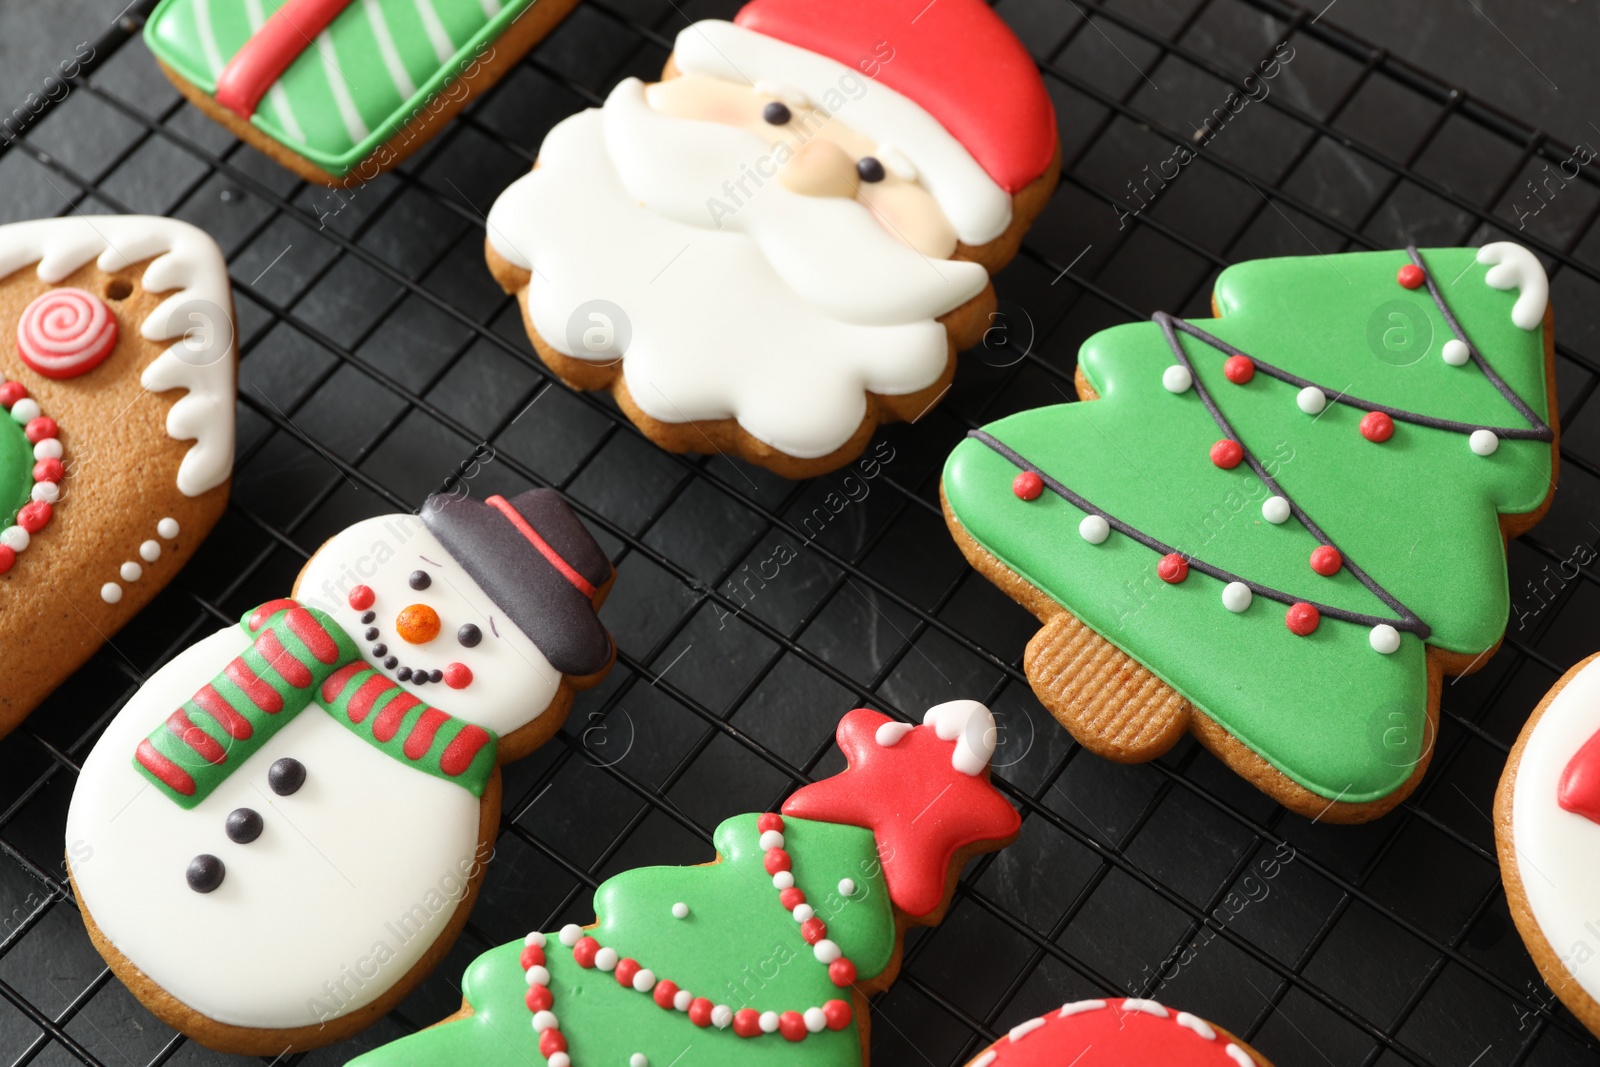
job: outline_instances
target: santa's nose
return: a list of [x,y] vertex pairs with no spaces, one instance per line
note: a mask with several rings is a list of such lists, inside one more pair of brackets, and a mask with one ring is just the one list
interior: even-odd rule
[[779,174],[783,184],[794,192],[810,196],[833,196],[851,198],[855,197],[858,181],[854,161],[838,144],[819,138],[814,138],[801,146],[795,155]]
[[397,634],[405,641],[411,644],[424,644],[433,640],[438,636],[441,626],[439,616],[435,610],[423,604],[412,604],[402,609],[396,618],[395,625]]

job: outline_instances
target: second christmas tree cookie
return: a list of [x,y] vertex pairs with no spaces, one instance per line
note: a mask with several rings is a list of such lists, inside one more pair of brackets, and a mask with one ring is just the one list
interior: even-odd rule
[[1189,322],[1167,314],[1091,336],[1078,357],[1081,403],[1027,411],[972,432],[947,461],[941,486],[948,526],[971,563],[1046,623],[1026,649],[1025,668],[1040,701],[1090,750],[1126,763],[1153,759],[1190,731],[1236,771],[1296,812],[1333,821],[1364,821],[1391,809],[1418,783],[1431,755],[1442,676],[1475,670],[1500,644],[1510,607],[1504,542],[1541,518],[1554,490],[1557,461],[1552,336],[1546,275],[1531,252],[1503,241],[1479,249],[1430,249],[1263,260],[1233,266],[1219,275],[1213,300],[1217,319]]

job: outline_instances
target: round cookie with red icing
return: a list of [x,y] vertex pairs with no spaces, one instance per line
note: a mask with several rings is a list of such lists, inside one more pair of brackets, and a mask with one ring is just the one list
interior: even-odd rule
[[1574,665],[1539,703],[1528,720],[1510,754],[1496,794],[1494,819],[1500,866],[1510,912],[1547,986],[1587,1028],[1600,1035],[1600,961],[1593,950],[1595,921],[1600,912],[1600,654]]
[[191,225],[160,217],[39,219],[0,227],[0,651],[0,735],[5,734],[153,598],[193,554],[226,506],[233,453],[236,356],[229,277],[221,253],[206,234]]
[[957,352],[976,344],[990,326],[996,299],[989,278],[1014,256],[1026,229],[1048,202],[1060,166],[1054,108],[1031,55],[984,0],[752,0],[730,22],[710,18],[682,28],[658,84],[625,77],[597,107],[565,119],[544,139],[535,168],[503,192],[489,214],[486,256],[497,281],[520,300],[530,338],[546,363],[574,389],[607,389],[647,436],[672,452],[723,450],[792,478],[825,473],[857,458],[880,423],[917,419],[949,389]]
[[1066,1004],[1061,1008],[1013,1027],[1010,1032],[970,1061],[967,1067],[1168,1067],[1272,1067],[1266,1059],[1231,1034],[1187,1012],[1176,1011],[1152,1000],[1129,999],[1117,1000],[1087,1000]]
[[597,612],[615,577],[609,559],[557,492],[534,488],[511,498],[431,497],[417,514],[364,519],[334,536],[307,562],[289,598],[269,601],[187,650],[154,674],[113,719],[82,766],[67,819],[68,864],[79,906],[95,945],[136,996],[163,1021],[219,1051],[267,1055],[326,1044],[362,1029],[394,1006],[448,950],[470,911],[491,853],[500,814],[500,764],[530,752],[561,728],[576,690],[599,682],[616,654]]

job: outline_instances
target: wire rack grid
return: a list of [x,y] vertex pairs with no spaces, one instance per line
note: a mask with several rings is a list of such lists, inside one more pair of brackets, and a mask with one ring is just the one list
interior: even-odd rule
[[[70,93],[14,115],[0,154],[0,217],[107,212],[169,213],[206,227],[230,257],[242,352],[238,458],[229,513],[182,576],[0,747],[0,1058],[108,1065],[222,1060],[155,1022],[110,975],[86,938],[61,867],[62,827],[77,768],[110,718],[151,672],[192,641],[287,588],[312,549],[343,525],[460,485],[477,495],[554,484],[567,494],[615,560],[620,576],[603,616],[619,640],[619,664],[546,749],[507,768],[504,824],[476,911],[450,958],[396,1011],[358,1039],[294,1059],[333,1064],[454,1011],[462,966],[485,947],[591,915],[592,888],[619,869],[708,859],[711,828],[731,813],[773,809],[797,785],[840,769],[831,729],[844,709],[867,704],[906,718],[953,695],[984,698],[1003,725],[995,780],[1025,816],[1021,840],[968,868],[944,925],[909,935],[902,978],[873,1005],[872,1045],[879,1064],[959,1064],[1012,1025],[1068,998],[1152,994],[1230,1027],[1280,1064],[1551,1064],[1592,1062],[1598,1045],[1541,985],[1506,911],[1487,812],[1506,751],[1539,694],[1591,647],[1597,575],[1561,566],[1600,538],[1600,420],[1584,412],[1600,368],[1594,340],[1600,184],[1587,169],[1557,189],[1545,180],[1574,149],[1303,9],[1269,0],[1001,0],[997,7],[1035,55],[1057,106],[1063,142],[1063,183],[998,286],[1002,310],[982,348],[963,357],[952,392],[917,425],[880,431],[868,466],[797,484],[725,458],[667,455],[643,439],[608,400],[565,390],[532,355],[514,306],[482,264],[483,211],[532,160],[545,131],[628,75],[654,77],[687,19],[730,16],[737,4],[591,0],[405,167],[351,193],[309,188],[202,118],[168,86],[137,39],[146,0],[98,38]],[[1558,313],[1563,485],[1549,519],[1510,546],[1514,610],[1504,647],[1477,674],[1447,686],[1429,778],[1394,814],[1366,827],[1332,827],[1285,814],[1189,741],[1144,767],[1115,766],[1083,753],[1032,698],[1019,662],[1034,621],[965,566],[943,529],[936,494],[941,460],[968,429],[1013,411],[1072,396],[1075,349],[1092,330],[1164,309],[1203,317],[1216,271],[1239,258],[1418,244],[1480,243],[1503,235],[1525,242],[1547,263]],[[1179,144],[1195,154],[1175,180],[1149,180]],[[782,544],[794,552],[774,580],[758,576]]]

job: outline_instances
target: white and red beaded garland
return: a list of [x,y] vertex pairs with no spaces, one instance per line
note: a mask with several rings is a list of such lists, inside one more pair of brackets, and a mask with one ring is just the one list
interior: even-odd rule
[[[799,1011],[757,1011],[752,1008],[734,1009],[694,995],[671,980],[661,978],[632,958],[620,957],[614,948],[604,947],[575,924],[567,924],[557,936],[579,966],[613,973],[620,985],[651,996],[661,1009],[684,1012],[697,1027],[732,1028],[738,1037],[751,1038],[778,1032],[789,1042],[800,1042],[811,1033],[845,1029],[853,1019],[853,1009],[848,1000],[836,999]],[[855,981],[856,969],[834,942],[825,939],[826,928],[794,884],[791,860],[784,848],[782,816],[767,812],[757,821],[767,868],[785,906],[801,924],[801,933],[819,961],[828,965],[830,980],[844,988]],[[526,935],[520,961],[529,988],[525,998],[547,1067],[573,1067],[555,1007],[545,955],[546,935],[536,931]]]
[[64,477],[63,453],[56,422],[43,414],[37,402],[28,396],[27,390],[20,382],[0,380],[0,406],[17,422],[23,426],[24,434],[32,445],[35,462],[32,470],[33,484],[30,501],[19,509],[14,524],[0,530],[0,575],[10,570],[18,554],[28,547],[32,537],[49,523],[60,494],[60,483]]

